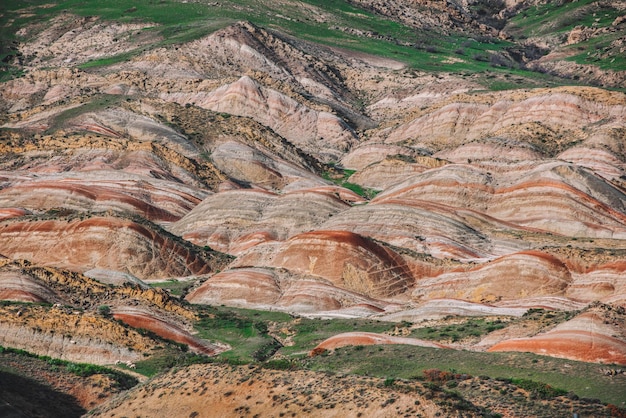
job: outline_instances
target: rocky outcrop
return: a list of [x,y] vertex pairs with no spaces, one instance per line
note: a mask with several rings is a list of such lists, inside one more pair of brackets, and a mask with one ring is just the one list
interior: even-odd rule
[[131,329],[126,328],[114,321],[91,314],[64,308],[46,308],[39,306],[4,306],[2,310],[2,320],[0,320],[0,345],[24,349],[33,353],[76,362],[85,362],[97,364],[113,364],[116,360],[125,361],[135,361],[143,358],[143,353],[149,354],[155,342]]
[[215,355],[230,348],[226,345],[216,345],[192,336],[189,332],[178,326],[159,317],[158,313],[131,306],[116,306],[112,313],[112,317],[134,328],[148,330],[164,339],[188,346],[194,352],[207,355]]

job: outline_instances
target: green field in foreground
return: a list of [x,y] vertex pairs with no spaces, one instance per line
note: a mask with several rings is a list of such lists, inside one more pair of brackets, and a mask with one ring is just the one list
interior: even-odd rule
[[475,376],[487,376],[491,378],[524,379],[541,382],[585,398],[596,398],[604,402],[623,406],[622,402],[626,401],[626,379],[622,377],[616,378],[602,375],[600,368],[610,366],[579,362],[525,353],[492,353],[428,348],[400,345],[388,345],[384,346],[359,346],[340,348],[330,355],[313,357],[304,361],[305,367],[314,370],[348,374],[358,374],[388,378],[397,378],[410,379],[423,377],[423,370],[436,369]]
[[[341,374],[355,374],[388,378],[410,379],[423,378],[423,370],[436,369],[492,378],[521,379],[544,383],[567,392],[572,392],[582,398],[598,399],[605,403],[619,405],[626,400],[626,376],[610,377],[603,374],[600,369],[614,366],[580,362],[525,353],[492,353],[445,349],[436,349],[404,345],[362,346],[345,347],[328,354],[311,357],[307,354],[320,342],[336,334],[355,331],[384,333],[392,331],[398,324],[368,319],[334,319],[330,320],[295,318],[283,313],[221,307],[202,307],[202,320],[195,326],[201,337],[227,342],[236,348],[219,356],[217,360],[242,364],[255,362],[281,368],[302,368]],[[476,330],[482,335],[508,325],[504,322],[493,322],[474,317],[465,322],[464,328]],[[283,347],[270,345],[273,340],[267,332],[270,328],[292,343]],[[443,326],[430,333],[426,328],[416,331],[414,335],[439,335],[450,326]],[[273,356],[267,356],[262,347],[269,347],[275,352]],[[551,312],[538,312],[537,315],[549,316]],[[453,328],[458,332],[459,324]]]

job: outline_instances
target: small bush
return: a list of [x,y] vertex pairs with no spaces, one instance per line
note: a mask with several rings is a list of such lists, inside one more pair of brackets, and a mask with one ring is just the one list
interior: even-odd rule
[[98,313],[103,316],[106,317],[112,316],[111,315],[111,310],[109,306],[107,305],[102,305],[98,307]]
[[567,395],[567,391],[563,390],[564,389],[555,388],[547,384],[526,379],[512,379],[511,382],[517,386],[528,391],[532,394],[541,399],[551,399],[556,397],[561,396]]

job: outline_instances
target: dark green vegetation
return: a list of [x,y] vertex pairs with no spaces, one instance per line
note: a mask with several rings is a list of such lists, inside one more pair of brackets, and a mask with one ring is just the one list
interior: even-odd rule
[[[239,20],[246,20],[265,28],[274,29],[301,39],[395,59],[404,62],[414,69],[436,72],[448,72],[469,76],[478,74],[477,81],[492,89],[500,89],[563,84],[558,78],[529,71],[513,56],[537,58],[546,52],[493,37],[467,34],[446,34],[432,30],[419,30],[351,4],[345,0],[290,2],[254,1],[248,0],[212,2],[185,2],[170,0],[113,0],[104,3],[92,0],[68,0],[54,4],[44,0],[17,1],[7,0],[0,5],[0,36],[2,40],[0,52],[0,81],[20,76],[21,68],[9,64],[18,56],[16,31],[28,24],[47,22],[50,18],[68,10],[80,16],[98,16],[105,20],[120,22],[143,22],[155,25],[128,36],[151,40],[138,45],[134,50],[82,64],[83,69],[106,66],[124,61],[151,48],[183,43],[206,35]],[[513,19],[510,30],[519,38],[572,29],[574,24],[587,24],[605,28],[619,12],[608,6],[601,8],[589,6],[592,0],[585,0],[558,6],[551,4],[534,7],[524,11]],[[613,39],[609,36],[604,36],[582,46],[585,50],[570,59],[596,64],[602,68],[623,69],[625,58],[620,54],[606,53],[598,55]],[[553,21],[554,25],[546,26],[545,22]]]
[[504,328],[507,325],[500,320],[495,320],[491,321],[483,318],[471,318],[466,321],[458,324],[452,324],[443,326],[419,328],[412,331],[410,335],[412,337],[429,340],[442,341],[449,341],[456,342],[467,338],[475,337],[477,338],[493,331]]
[[[197,364],[214,363],[216,359],[206,356],[193,354],[183,350],[177,349],[172,345],[161,350],[156,354],[145,360],[136,362],[136,367],[134,371],[148,377],[151,377],[176,367],[182,367]],[[123,363],[119,367],[127,368]]]
[[156,282],[150,283],[151,287],[160,288],[165,290],[171,295],[179,297],[185,294],[190,286],[194,283],[186,281],[181,281],[174,279],[162,282]]
[[366,188],[354,183],[348,182],[349,178],[357,171],[346,169],[341,169],[333,166],[331,170],[322,173],[322,177],[327,180],[331,181],[340,186],[348,189],[354,192],[360,196],[370,199],[376,196],[380,192],[370,188]]

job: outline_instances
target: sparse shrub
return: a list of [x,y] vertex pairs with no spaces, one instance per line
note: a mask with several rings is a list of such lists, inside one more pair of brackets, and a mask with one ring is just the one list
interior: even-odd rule
[[620,408],[613,404],[608,404],[607,406],[607,410],[610,416],[613,417],[622,418],[626,418],[626,410]]
[[111,315],[111,310],[109,306],[107,305],[102,305],[98,307],[98,313],[101,315],[105,317],[110,317]]
[[274,360],[270,360],[263,364],[263,367],[268,369],[279,370],[292,370],[296,368],[297,366],[294,362],[288,359],[276,359]]
[[533,395],[541,399],[551,399],[559,396],[563,396],[567,394],[567,391],[563,390],[564,389],[555,388],[547,384],[526,379],[512,379],[511,382],[517,386],[528,391]]
[[423,373],[426,381],[440,384],[453,379],[454,377],[452,373],[446,371],[442,371],[438,369],[427,369],[423,371]]

